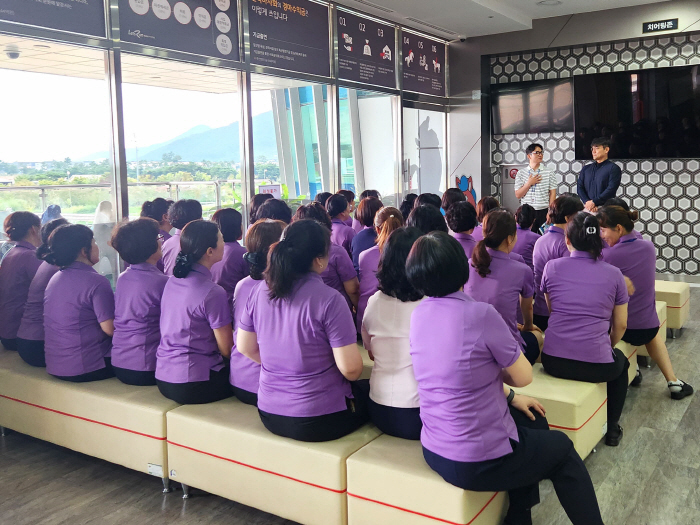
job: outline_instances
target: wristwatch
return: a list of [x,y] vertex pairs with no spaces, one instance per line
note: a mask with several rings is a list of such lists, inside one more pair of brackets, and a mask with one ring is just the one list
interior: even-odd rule
[[513,400],[515,395],[515,391],[511,388],[510,387],[510,392],[507,397],[507,402],[509,406],[511,404]]

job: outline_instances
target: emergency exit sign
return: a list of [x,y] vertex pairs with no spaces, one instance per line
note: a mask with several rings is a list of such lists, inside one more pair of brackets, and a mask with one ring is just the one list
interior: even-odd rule
[[648,22],[643,23],[643,33],[649,33],[654,32],[674,30],[678,30],[678,24],[679,18],[669,19],[660,21]]

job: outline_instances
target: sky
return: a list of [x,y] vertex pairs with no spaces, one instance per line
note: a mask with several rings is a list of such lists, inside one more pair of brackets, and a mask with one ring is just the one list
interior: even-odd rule
[[[0,68],[0,162],[32,162],[64,159],[69,156],[74,161],[93,153],[109,151],[109,95],[105,81],[12,70]],[[170,140],[198,125],[205,125],[213,128],[225,126],[238,121],[237,94],[215,94],[130,84],[123,84],[123,93],[126,147],[144,147]],[[269,92],[260,91],[252,94],[252,116],[272,110]]]

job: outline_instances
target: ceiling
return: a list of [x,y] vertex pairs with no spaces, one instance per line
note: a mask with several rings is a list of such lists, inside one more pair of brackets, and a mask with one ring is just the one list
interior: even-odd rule
[[537,0],[444,0],[429,2],[422,0],[339,0],[341,4],[376,15],[413,28],[452,39],[487,35],[531,29],[533,19],[538,19],[632,6],[659,3],[659,0],[559,0],[559,5],[540,5]]

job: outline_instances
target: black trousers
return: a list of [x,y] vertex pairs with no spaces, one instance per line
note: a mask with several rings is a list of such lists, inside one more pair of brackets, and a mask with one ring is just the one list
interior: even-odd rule
[[523,349],[524,355],[531,364],[535,364],[540,354],[540,350],[538,341],[535,335],[531,332],[523,331],[521,334],[525,342],[525,346]]
[[422,427],[419,408],[401,408],[388,406],[377,403],[368,398],[369,408],[369,416],[372,423],[376,426],[384,433],[396,437],[411,440],[419,440]]
[[29,365],[37,367],[46,367],[44,347],[44,340],[28,340],[17,338],[17,351],[21,358]]
[[156,385],[155,371],[138,371],[116,367],[112,367],[117,378],[123,383],[134,386],[152,386]]
[[551,356],[543,353],[542,362],[545,371],[551,375],[559,378],[592,383],[607,382],[607,393],[608,399],[607,408],[608,428],[612,429],[618,424],[624,405],[627,393],[629,361],[619,349],[613,349],[614,362],[610,363],[591,363]]
[[257,407],[258,397],[257,393],[255,393],[238,388],[239,387],[231,386],[232,390],[235,397],[244,403]]
[[573,525],[599,525],[603,524],[594,488],[586,468],[568,436],[559,431],[539,430],[518,426],[518,442],[510,440],[514,452],[500,458],[479,462],[459,462],[446,459],[423,448],[424,457],[429,466],[451,484],[467,490],[478,491],[508,491],[510,504],[504,525],[532,525],[530,508],[539,503],[538,483],[546,478],[552,481],[559,500]]
[[160,391],[163,396],[180,404],[205,404],[221,400],[232,396],[233,394],[229,381],[230,370],[228,365],[218,371],[210,371],[210,379],[206,381],[183,383],[173,383],[157,380],[157,385]]
[[353,399],[346,398],[347,409],[342,411],[320,416],[308,417],[293,417],[270,414],[259,410],[260,417],[265,427],[271,432],[280,436],[306,442],[322,442],[338,439],[353,432],[368,421],[368,404],[369,384],[368,380],[362,380],[351,383]]
[[0,338],[0,343],[2,343],[2,346],[7,350],[16,351],[17,349],[17,339],[10,339]]
[[548,208],[544,208],[546,209],[536,210],[536,218],[531,230],[536,233],[540,233],[540,229],[542,225],[546,222],[548,212]]
[[539,328],[544,332],[545,332],[548,327],[549,316],[546,316],[534,314],[533,317],[533,324]]
[[53,376],[59,379],[71,382],[79,383],[97,381],[112,378],[115,374],[111,362],[111,358],[104,357],[105,367],[96,371],[74,376]]

